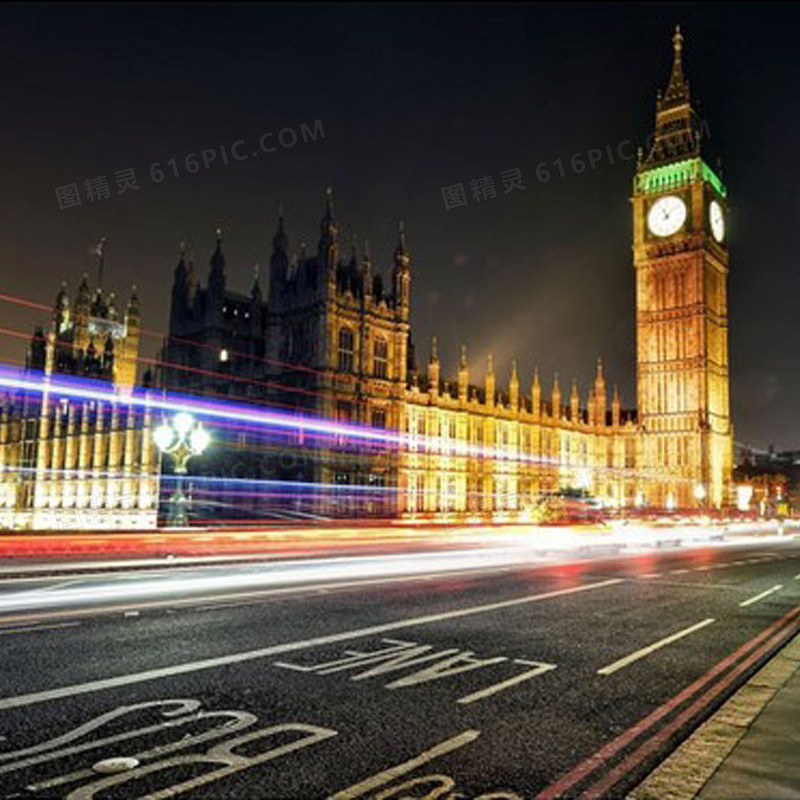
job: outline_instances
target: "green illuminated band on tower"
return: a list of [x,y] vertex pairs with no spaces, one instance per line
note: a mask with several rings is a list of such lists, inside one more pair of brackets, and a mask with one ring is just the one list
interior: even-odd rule
[[722,197],[726,197],[726,188],[714,171],[700,158],[692,158],[666,165],[649,169],[636,175],[635,180],[636,191],[647,193],[653,193],[671,189],[687,184],[695,180],[701,179],[709,182]]

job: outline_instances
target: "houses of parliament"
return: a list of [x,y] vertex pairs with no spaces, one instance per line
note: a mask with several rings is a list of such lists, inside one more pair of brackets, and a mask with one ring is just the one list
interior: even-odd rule
[[[733,438],[729,407],[726,188],[704,157],[701,126],[682,67],[683,36],[676,28],[669,82],[657,98],[654,135],[648,151],[639,153],[631,194],[637,349],[636,410],[623,409],[618,391],[609,385],[600,361],[592,384],[582,395],[576,383],[562,386],[558,375],[544,387],[537,372],[529,385],[522,386],[515,361],[509,376],[496,376],[490,355],[483,375],[471,375],[464,349],[456,376],[443,377],[435,339],[422,365],[412,342],[411,289],[416,263],[401,222],[391,263],[385,271],[373,263],[368,245],[343,245],[331,190],[326,191],[316,250],[293,247],[282,212],[276,224],[265,287],[257,273],[247,294],[230,290],[222,233],[218,231],[205,282],[183,250],[174,272],[168,334],[159,357],[158,385],[168,392],[219,397],[395,432],[401,444],[383,447],[331,440],[310,441],[298,432],[270,445],[246,433],[222,434],[209,454],[196,460],[195,470],[255,479],[269,474],[276,482],[318,487],[309,498],[291,501],[316,514],[521,519],[544,494],[580,487],[609,506],[650,506],[656,508],[720,508],[731,502]],[[8,431],[0,441],[0,452],[11,447]],[[50,357],[51,369],[59,370],[58,356]]]

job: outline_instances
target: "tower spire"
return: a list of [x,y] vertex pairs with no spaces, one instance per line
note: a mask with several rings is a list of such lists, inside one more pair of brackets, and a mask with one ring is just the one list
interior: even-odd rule
[[225,259],[222,250],[222,238],[223,234],[221,226],[219,224],[215,230],[216,246],[213,254],[210,260],[209,285],[210,290],[221,298],[225,287]]
[[673,37],[673,63],[669,82],[663,100],[667,101],[681,99],[688,99],[688,85],[684,76],[682,61],[683,37],[680,29],[680,25],[676,25]]
[[407,247],[406,241],[405,220],[399,219],[397,229],[398,242],[394,254],[395,266],[399,269],[408,269],[410,262],[410,254]]
[[284,213],[284,206],[282,202],[278,202],[278,216],[276,232],[273,238],[273,250],[287,253],[289,246],[289,241],[285,230]]
[[663,94],[659,91],[656,103],[656,115],[655,136],[649,152],[644,160],[637,164],[637,169],[646,169],[678,160],[700,155],[700,148],[703,131],[698,115],[691,102],[688,81],[685,77],[682,60],[684,37],[678,25],[673,33],[673,62],[666,90]]
[[95,253],[98,259],[98,290],[102,290],[103,277],[104,269],[105,253],[108,241],[106,237],[101,237],[98,242]]
[[330,281],[334,281],[335,270],[338,257],[338,228],[333,217],[333,191],[331,186],[327,186],[325,190],[325,212],[320,225],[320,238],[318,247],[319,263],[327,271]]

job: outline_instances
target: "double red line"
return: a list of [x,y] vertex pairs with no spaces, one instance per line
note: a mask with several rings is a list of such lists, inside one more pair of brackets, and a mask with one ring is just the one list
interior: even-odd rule
[[[578,795],[583,800],[597,800],[608,797],[611,789],[639,768],[644,761],[660,750],[675,733],[705,711],[736,682],[739,677],[768,655],[782,646],[800,630],[800,606],[797,606],[718,664],[700,678],[543,790],[536,796],[536,800],[553,800],[564,796],[585,780],[609,764],[616,755],[630,744],[642,737],[643,741],[628,755],[599,777]],[[667,724],[657,728],[658,723],[692,698],[696,699]]]

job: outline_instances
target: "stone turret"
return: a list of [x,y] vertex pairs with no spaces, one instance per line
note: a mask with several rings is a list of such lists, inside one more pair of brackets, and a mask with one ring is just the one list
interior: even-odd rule
[[459,401],[463,403],[467,402],[468,398],[469,376],[469,372],[466,345],[462,345],[460,363],[458,373],[458,393]]

